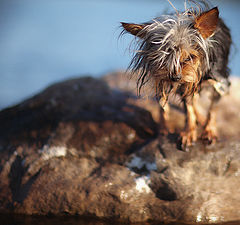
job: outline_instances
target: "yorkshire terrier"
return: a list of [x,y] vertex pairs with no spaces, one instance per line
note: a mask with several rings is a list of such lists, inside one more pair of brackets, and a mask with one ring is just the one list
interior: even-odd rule
[[[215,143],[217,139],[218,135],[216,127],[216,104],[220,97],[228,92],[230,84],[229,78],[228,59],[231,43],[232,43],[229,29],[220,17],[218,7],[212,8],[204,1],[198,3],[194,3],[194,7],[187,8],[185,3],[185,12],[179,12],[175,9],[176,13],[159,17],[154,19],[150,22],[140,24],[128,23],[121,23],[124,31],[136,36],[136,44],[137,48],[134,56],[130,64],[131,71],[138,74],[137,88],[139,92],[144,84],[150,82],[154,85],[156,97],[159,101],[161,110],[161,119],[160,123],[163,130],[166,126],[164,121],[167,117],[168,109],[167,102],[170,95],[179,94],[183,102],[186,115],[186,119],[185,130],[180,134],[181,138],[182,148],[187,149],[200,137],[206,140],[210,143]],[[203,123],[203,119],[198,110],[197,98],[205,86],[210,86],[211,92],[211,103],[207,113],[207,118]],[[198,135],[197,123],[202,124],[203,128],[202,134]]]

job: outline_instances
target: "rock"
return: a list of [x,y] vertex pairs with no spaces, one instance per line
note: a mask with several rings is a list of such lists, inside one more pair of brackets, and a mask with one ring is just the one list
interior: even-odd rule
[[35,214],[46,215],[50,214],[59,215],[77,215],[134,222],[154,221],[159,222],[181,221],[186,222],[223,222],[235,220],[240,220],[240,194],[237,189],[240,184],[240,143],[239,139],[240,131],[240,122],[238,118],[240,80],[234,77],[230,95],[224,97],[219,104],[218,124],[221,138],[217,144],[212,146],[207,146],[199,141],[188,153],[179,150],[177,144],[178,133],[183,126],[184,116],[179,107],[172,108],[170,123],[174,131],[166,137],[158,136],[158,104],[150,99],[138,99],[135,94],[135,81],[128,81],[122,73],[114,73],[99,79],[87,77],[65,81],[51,86],[39,94],[13,107],[0,111],[0,213]]

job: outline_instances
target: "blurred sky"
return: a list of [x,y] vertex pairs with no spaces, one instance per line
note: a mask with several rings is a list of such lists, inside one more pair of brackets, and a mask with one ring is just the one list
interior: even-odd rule
[[[9,106],[35,94],[50,84],[65,79],[85,75],[90,75],[98,77],[104,74],[115,70],[126,69],[130,59],[131,54],[127,50],[132,39],[129,34],[118,40],[121,29],[119,29],[120,21],[127,22],[145,22],[159,15],[166,10],[173,11],[167,0],[0,0],[0,108]],[[240,8],[240,1],[228,0],[216,0],[212,2],[213,6],[219,6],[220,14],[231,29],[235,46],[231,56],[230,65],[233,75],[240,76],[240,54],[237,49],[240,43],[240,30],[239,26],[240,20],[239,14]],[[172,0],[173,4],[179,9],[183,9],[184,0]]]

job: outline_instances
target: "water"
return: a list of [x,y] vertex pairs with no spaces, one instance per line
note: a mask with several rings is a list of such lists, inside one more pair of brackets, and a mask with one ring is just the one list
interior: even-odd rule
[[[39,1],[35,0],[0,0],[0,108],[6,107],[24,99],[36,93],[50,84],[55,82],[72,77],[89,74],[97,77],[110,71],[125,69],[130,61],[130,55],[127,49],[131,39],[130,35],[127,35],[122,39],[118,41],[120,21],[131,22],[143,22],[161,14],[164,10],[171,9],[171,7],[166,0],[134,0],[130,1],[124,0],[43,0]],[[238,46],[240,41],[239,16],[240,1],[233,1],[215,0],[213,5],[218,5],[222,16],[231,29],[236,46]],[[235,52],[231,57],[231,64],[232,74],[240,76],[240,71],[239,63],[240,56],[239,52]],[[172,0],[174,4],[177,8],[183,8],[183,1]]]

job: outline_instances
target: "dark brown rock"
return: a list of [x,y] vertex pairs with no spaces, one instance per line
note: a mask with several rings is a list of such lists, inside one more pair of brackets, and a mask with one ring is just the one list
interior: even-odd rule
[[239,140],[240,130],[240,122],[238,118],[240,81],[234,78],[230,95],[222,99],[219,105],[219,113],[218,124],[221,138],[215,146],[207,146],[199,141],[188,153],[178,150],[177,145],[178,133],[183,126],[184,118],[183,114],[178,106],[172,109],[170,122],[173,132],[166,137],[157,136],[158,106],[153,100],[137,99],[134,94],[135,82],[126,80],[123,73],[116,73],[105,77],[101,80],[88,77],[71,80],[53,85],[34,97],[18,105],[0,112],[0,213],[40,214],[44,215],[51,214],[60,215],[64,214],[90,216],[135,222],[150,221],[218,222],[223,221],[240,220],[240,195],[238,191],[240,171],[240,144]]

